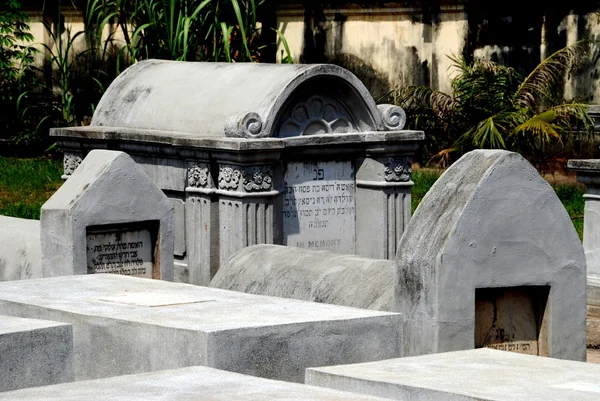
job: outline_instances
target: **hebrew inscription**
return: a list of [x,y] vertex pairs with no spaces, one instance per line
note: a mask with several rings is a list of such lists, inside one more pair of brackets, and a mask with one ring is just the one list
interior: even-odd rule
[[547,324],[544,324],[545,310],[549,287],[532,287],[490,288],[476,289],[475,318],[475,348],[486,347],[501,350],[534,355],[547,355]]
[[152,259],[153,249],[150,231],[144,229],[140,230],[121,230],[113,232],[100,232],[96,233],[90,232],[87,233],[87,258],[88,274],[112,273],[147,278],[152,278],[153,263]]
[[326,250],[346,254],[353,254],[355,249],[355,189],[354,172],[351,162],[319,162],[289,163],[285,175],[285,187],[283,213],[284,244],[314,250]]

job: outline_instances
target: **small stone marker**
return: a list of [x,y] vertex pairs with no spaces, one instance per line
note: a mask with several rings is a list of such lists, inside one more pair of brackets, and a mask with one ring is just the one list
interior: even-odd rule
[[448,169],[433,186],[420,205],[400,241],[396,260],[397,278],[394,310],[404,314],[404,355],[417,355],[483,347],[575,360],[586,360],[586,264],[582,245],[567,213],[551,187],[527,161],[518,154],[504,151],[481,150],[468,153]]
[[45,277],[60,275],[113,273],[146,278],[173,280],[173,204],[136,163],[124,152],[93,150],[65,183],[42,207],[41,222],[42,269]]
[[283,224],[284,244],[314,250],[327,250],[339,253],[354,254],[355,250],[355,192],[354,169],[350,161],[343,162],[315,162],[289,163],[285,174],[284,191]]

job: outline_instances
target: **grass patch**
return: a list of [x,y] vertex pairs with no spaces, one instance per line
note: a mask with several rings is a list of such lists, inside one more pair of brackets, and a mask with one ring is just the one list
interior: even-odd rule
[[586,191],[585,186],[580,184],[576,185],[554,185],[553,187],[568,213],[581,240],[583,240],[583,230],[584,202],[583,194],[584,195]]
[[415,169],[412,173],[412,181],[415,183],[411,190],[412,208],[412,213],[414,213],[418,205],[422,200],[425,195],[429,190],[442,173],[442,170],[430,169]]
[[40,219],[40,206],[59,188],[62,183],[61,177],[63,168],[61,160],[48,157],[28,159],[0,157],[0,203],[0,215],[31,219]]

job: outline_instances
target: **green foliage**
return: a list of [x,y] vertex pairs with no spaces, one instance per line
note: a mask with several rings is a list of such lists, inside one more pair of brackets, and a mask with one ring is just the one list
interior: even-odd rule
[[442,170],[430,169],[420,169],[412,171],[412,181],[415,183],[411,189],[412,209],[412,213],[414,213],[418,205],[434,183],[439,178],[442,173]]
[[[63,15],[64,10],[74,7],[72,0],[62,0],[43,4],[54,8],[43,13],[54,17],[51,22],[45,19],[46,36],[50,39],[48,43],[40,43],[47,58],[47,65],[42,69],[33,67],[34,49],[16,43],[31,42],[34,38],[28,33],[27,15],[21,11],[18,0],[8,0],[9,8],[0,10],[0,84],[0,102],[8,117],[2,119],[1,131],[11,133],[14,143],[24,145],[40,142],[47,148],[47,133],[51,126],[87,125],[103,93],[117,75],[132,63],[149,58],[196,61],[253,62],[260,61],[264,50],[275,43],[267,43],[267,35],[263,35],[260,14],[267,6],[267,0],[90,0],[78,3],[84,5],[85,32],[72,32]],[[286,63],[292,60],[284,36],[276,32],[287,52]]]
[[[98,42],[107,41],[111,43],[122,40],[121,61],[132,62],[151,58],[175,60],[206,61],[258,61],[266,44],[261,41],[261,25],[259,21],[259,10],[267,0],[90,0],[85,13],[87,25],[95,35]],[[103,39],[107,31],[111,32],[107,39]]]
[[35,219],[39,219],[41,206],[61,185],[62,164],[61,160],[49,158],[24,159],[0,157],[0,194],[0,214],[15,217]]
[[17,107],[22,91],[35,82],[35,76],[32,72],[31,67],[34,61],[35,49],[27,45],[34,40],[27,24],[28,18],[27,14],[21,10],[21,3],[17,0],[7,0],[5,6],[0,8],[0,110],[2,110],[2,118],[0,118],[0,132],[5,140],[12,139],[13,134],[18,132],[22,133],[23,138],[30,138],[32,129],[31,124],[27,119],[20,118]]
[[499,148],[517,151],[534,160],[546,158],[552,148],[570,146],[575,132],[594,134],[593,122],[587,113],[587,105],[576,99],[565,100],[563,95],[566,79],[575,71],[587,62],[590,43],[585,41],[561,49],[544,60],[526,77],[519,75],[514,69],[484,60],[477,60],[468,65],[463,58],[451,57],[456,74],[451,83],[452,94],[446,94],[429,88],[419,87],[405,87],[394,93],[395,102],[406,108],[411,128],[418,128],[427,132],[426,148],[427,154],[445,165],[449,164],[453,157],[475,148]]

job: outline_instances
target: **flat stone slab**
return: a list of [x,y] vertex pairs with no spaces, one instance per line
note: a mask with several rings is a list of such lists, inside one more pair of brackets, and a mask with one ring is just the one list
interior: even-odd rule
[[306,367],[369,361],[401,356],[401,315],[397,314],[255,295],[178,283],[107,274],[68,276],[0,283],[0,313],[24,317],[36,316],[70,323],[74,325],[75,378],[82,380],[200,365],[257,376],[302,382]]
[[528,355],[483,348],[474,350],[460,351],[386,360],[368,363],[307,369],[306,380],[307,384],[349,391],[400,400],[484,400],[497,401],[520,400],[534,401],[563,400],[600,400],[600,365]]
[[27,319],[8,316],[0,316],[0,392],[72,381],[73,377],[73,368],[72,364],[73,348],[72,325],[44,320]]
[[289,383],[259,378],[203,367],[189,367],[186,368],[103,379],[77,382],[31,389],[14,392],[0,393],[0,400],[42,400],[81,401],[102,399],[139,401],[156,400],[166,401],[173,400],[231,400],[242,399],[247,401],[280,400],[288,400],[371,401],[384,400],[380,398],[321,388],[295,383]]

